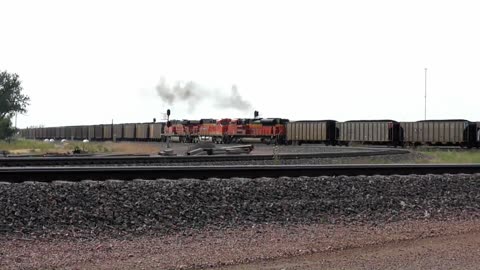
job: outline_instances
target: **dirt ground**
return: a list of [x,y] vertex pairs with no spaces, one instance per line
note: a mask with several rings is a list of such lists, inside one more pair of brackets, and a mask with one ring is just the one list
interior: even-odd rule
[[268,269],[303,270],[323,269],[327,270],[332,269],[473,269],[479,269],[480,261],[480,232],[475,231],[462,234],[389,242],[382,244],[330,252],[322,252],[310,255],[289,258],[272,261],[265,261],[244,265],[238,265],[233,267],[221,268],[232,270]]
[[[340,152],[362,151],[371,150],[364,147],[348,147],[326,146],[322,145],[286,146],[282,145],[278,146],[262,144],[253,144],[253,150],[251,154],[273,155],[275,151],[280,154],[289,153],[307,153]],[[102,145],[113,153],[118,154],[146,154],[155,155],[164,150],[167,149],[167,144],[163,142],[103,142]],[[187,151],[195,148],[196,144],[186,143],[170,143],[170,149],[173,149],[176,154],[181,155],[185,155]],[[216,144],[212,144],[213,147],[220,148],[235,145]]]
[[[122,154],[152,154],[150,155],[158,154],[162,150],[166,149],[166,144],[158,142],[115,142],[117,143],[109,142],[104,142],[105,147],[109,148],[113,153]],[[175,146],[175,150],[183,154],[189,147],[185,144],[179,144]]]
[[238,229],[190,231],[172,235],[157,237],[127,237],[122,239],[77,237],[70,232],[59,238],[35,238],[20,236],[0,236],[0,269],[198,269],[216,267],[220,269],[427,269],[477,269],[480,262],[480,220],[455,220],[445,221],[417,220],[399,222],[382,225],[333,225],[319,224],[295,226],[264,225]]
[[[163,142],[103,142],[102,144],[113,153],[118,154],[142,154],[155,155],[164,150],[167,149],[167,144]],[[185,155],[187,151],[188,151],[195,146],[195,144],[177,143],[170,143],[170,149],[173,149],[177,155]],[[264,145],[255,145],[255,148],[253,154],[265,154],[263,153],[271,154],[273,153],[272,146],[268,147]],[[225,146],[223,145],[213,145],[219,147]]]

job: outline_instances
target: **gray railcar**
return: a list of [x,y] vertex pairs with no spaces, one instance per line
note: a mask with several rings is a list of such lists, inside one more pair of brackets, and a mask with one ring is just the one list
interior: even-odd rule
[[138,123],[140,124],[135,124],[135,139],[138,140],[147,140],[149,137],[149,124],[147,123]]
[[427,121],[407,122],[401,122],[401,128],[403,135],[403,140],[405,144],[410,145],[456,145],[470,147],[475,145],[477,141],[477,124],[464,120],[425,120]]
[[112,140],[112,124],[106,124],[104,125],[103,126],[103,140]]
[[103,125],[95,125],[94,128],[94,136],[95,140],[103,140]]
[[337,139],[338,143],[346,145],[353,142],[359,143],[370,144],[400,145],[399,123],[392,120],[364,120],[359,121],[336,122],[336,125],[338,134]]
[[71,126],[67,126],[66,128],[65,126],[65,139],[69,140],[73,139],[74,129],[76,127]]
[[478,148],[480,145],[480,122],[476,122],[476,144]]
[[55,138],[56,130],[56,128],[54,127],[49,127],[51,128],[47,128],[47,138],[51,139]]
[[123,139],[126,140],[131,140],[135,139],[135,124],[123,124]]
[[81,129],[81,137],[82,135],[81,139],[83,140],[84,139],[90,139],[89,137],[89,133],[90,129],[89,126],[82,126]]
[[163,133],[164,123],[153,123],[149,124],[149,139],[155,141],[160,141],[162,138]]
[[330,120],[316,120],[314,121],[300,121],[288,122],[286,125],[286,135],[287,143],[290,144],[315,143],[324,143],[328,145],[335,145],[335,125],[336,121]]
[[87,138],[89,140],[95,139],[95,126],[87,126],[88,129]]
[[[53,137],[54,139],[58,139],[63,138],[62,135],[62,130],[64,130],[64,128],[60,127],[55,127],[54,129],[54,133]],[[64,131],[63,134],[64,136]]]
[[83,127],[81,126],[75,126],[74,128],[73,135],[75,140],[83,140],[84,138],[83,133],[82,135],[82,131]]
[[44,139],[48,137],[47,132],[47,128],[40,128],[39,133],[38,131],[38,136],[36,136],[42,139]]
[[115,140],[122,140],[123,138],[123,124],[115,124],[114,123],[112,132],[113,130],[112,138]]

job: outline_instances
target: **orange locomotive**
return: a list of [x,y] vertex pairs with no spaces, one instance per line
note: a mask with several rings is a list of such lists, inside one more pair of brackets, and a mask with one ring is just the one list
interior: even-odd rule
[[269,118],[265,119],[237,119],[232,121],[229,126],[227,132],[227,142],[260,142],[270,144],[270,143],[279,144],[285,143],[286,135],[286,123],[288,123],[288,119],[274,118]]
[[176,142],[195,142],[198,137],[199,129],[201,125],[200,121],[194,120],[173,120],[168,122],[166,126],[165,124],[164,133],[165,136],[170,136],[171,141]]
[[178,121],[173,120],[168,122],[165,128],[165,135],[170,136],[172,141],[187,142],[197,142],[201,140],[208,140],[217,143],[261,142],[268,144],[282,144],[286,143],[286,129],[287,119],[278,118],[234,119],[225,118],[220,120],[208,119],[203,119],[199,121],[188,120]]
[[200,120],[200,124],[198,136],[199,136],[199,140],[204,140],[208,139],[216,143],[227,143],[226,137],[227,129],[231,119],[227,118],[218,120],[210,119],[204,119]]

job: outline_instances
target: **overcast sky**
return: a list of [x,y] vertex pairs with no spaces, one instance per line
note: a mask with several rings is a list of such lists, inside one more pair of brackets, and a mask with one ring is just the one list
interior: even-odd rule
[[[317,119],[353,120],[358,119],[392,119],[400,121],[415,121],[424,119],[424,69],[428,67],[427,88],[427,119],[458,118],[480,121],[480,10],[478,1],[227,1],[0,1],[1,14],[0,55],[0,69],[19,74],[25,93],[32,97],[28,113],[18,117],[18,127],[90,124],[118,122],[147,122],[155,118],[160,119],[168,107],[172,110],[171,118],[180,119],[251,117],[256,109],[265,117],[284,117],[292,120]],[[192,80],[195,99],[181,100],[176,97],[171,105],[158,95],[157,88],[162,80],[166,89],[172,89],[178,81],[181,88]],[[236,86],[247,107],[238,108],[229,103],[232,85]]]

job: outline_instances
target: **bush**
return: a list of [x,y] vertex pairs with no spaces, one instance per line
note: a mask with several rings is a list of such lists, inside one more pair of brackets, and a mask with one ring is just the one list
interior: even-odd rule
[[14,133],[15,132],[11,125],[11,122],[9,118],[4,118],[0,119],[0,139],[6,139],[11,137]]

